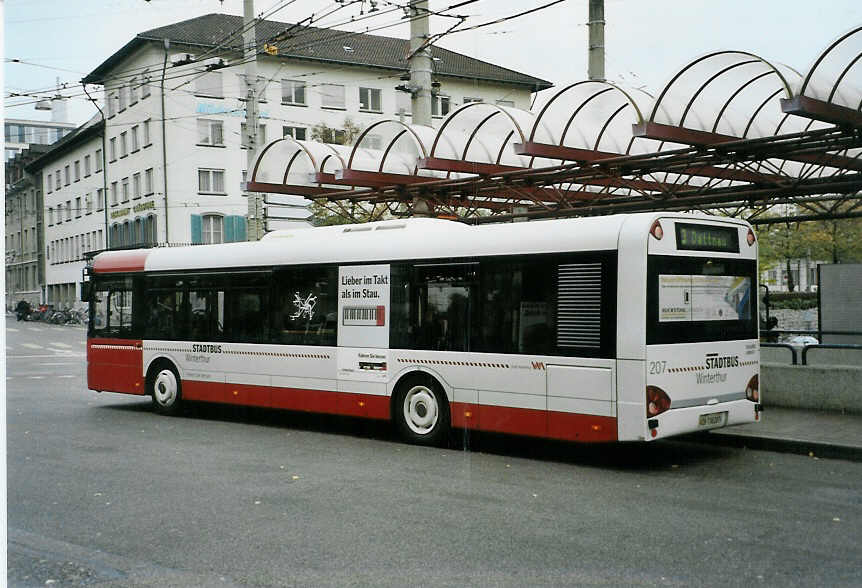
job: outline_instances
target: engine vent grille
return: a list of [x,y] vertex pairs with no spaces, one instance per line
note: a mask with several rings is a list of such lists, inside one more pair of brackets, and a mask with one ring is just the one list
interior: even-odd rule
[[558,296],[557,305],[557,347],[576,347],[599,348],[601,344],[601,317],[602,263],[585,263],[583,264],[564,264],[559,266]]

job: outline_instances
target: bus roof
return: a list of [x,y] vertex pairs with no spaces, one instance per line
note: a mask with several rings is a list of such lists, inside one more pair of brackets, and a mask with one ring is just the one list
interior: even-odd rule
[[656,212],[581,218],[493,224],[472,226],[449,220],[422,218],[380,221],[371,223],[282,230],[269,233],[261,241],[105,252],[94,257],[93,272],[98,273],[141,271],[178,271],[204,269],[210,270],[292,264],[381,262],[414,259],[437,259],[562,252],[615,250],[622,224],[629,220],[636,220],[645,226],[644,235],[655,218],[670,216],[742,223],[738,219]]

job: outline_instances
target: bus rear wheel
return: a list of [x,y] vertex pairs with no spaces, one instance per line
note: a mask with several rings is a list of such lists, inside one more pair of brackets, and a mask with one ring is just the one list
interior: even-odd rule
[[429,377],[415,377],[402,382],[398,387],[393,413],[400,435],[409,443],[432,446],[442,444],[449,430],[449,409],[447,400],[442,388],[437,381]]
[[181,381],[176,370],[173,366],[166,363],[162,363],[151,370],[151,375],[148,377],[149,387],[148,391],[152,398],[154,408],[158,413],[166,415],[173,415],[178,412],[181,402]]

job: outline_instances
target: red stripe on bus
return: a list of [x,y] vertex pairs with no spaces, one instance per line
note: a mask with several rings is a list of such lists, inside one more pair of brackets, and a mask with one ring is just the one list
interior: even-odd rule
[[141,271],[145,270],[145,261],[151,250],[130,250],[128,251],[118,251],[110,252],[96,256],[93,267],[94,273],[103,273]]
[[451,403],[451,416],[452,426],[459,428],[468,428],[491,432],[514,434],[582,442],[597,442],[614,441],[618,440],[617,419],[613,417],[518,408],[462,403]]
[[184,399],[197,401],[212,402],[249,406],[370,418],[387,420],[390,418],[389,397],[383,396],[319,390],[288,388],[188,380],[183,380],[182,385],[182,394]]
[[141,395],[146,393],[143,375],[142,342],[127,339],[93,338],[88,340],[87,347],[87,375],[88,387],[95,390],[127,393]]

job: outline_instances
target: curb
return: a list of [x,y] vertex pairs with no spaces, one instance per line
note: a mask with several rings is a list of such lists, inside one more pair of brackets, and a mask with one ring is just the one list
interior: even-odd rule
[[756,436],[735,433],[721,432],[704,432],[683,437],[695,442],[743,448],[789,453],[821,458],[839,459],[862,462],[862,446],[853,446],[797,439]]

